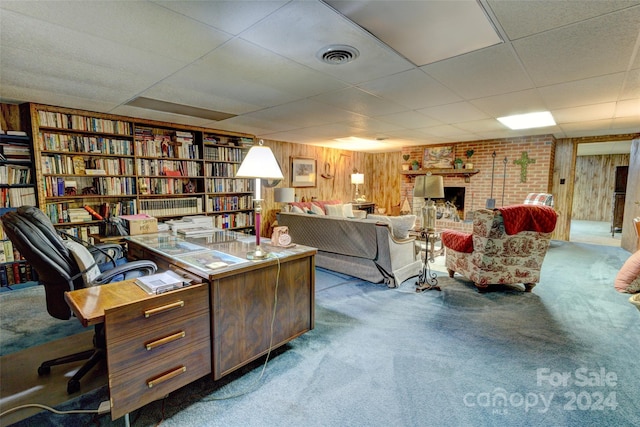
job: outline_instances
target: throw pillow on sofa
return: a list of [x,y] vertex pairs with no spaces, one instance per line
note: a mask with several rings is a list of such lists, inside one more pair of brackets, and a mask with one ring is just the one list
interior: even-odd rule
[[614,284],[616,290],[620,292],[631,293],[636,293],[640,292],[640,249],[630,256],[620,269],[615,279]]
[[409,231],[414,228],[416,219],[416,215],[387,216],[381,215],[375,215],[369,214],[366,218],[390,224],[392,232],[393,237],[400,239],[405,239],[409,237]]
[[331,216],[338,217],[342,217],[344,216],[343,211],[343,204],[328,204],[324,206],[326,210],[326,215]]
[[312,203],[311,206],[311,212],[313,212],[313,214],[321,215],[325,215],[325,213],[322,207]]

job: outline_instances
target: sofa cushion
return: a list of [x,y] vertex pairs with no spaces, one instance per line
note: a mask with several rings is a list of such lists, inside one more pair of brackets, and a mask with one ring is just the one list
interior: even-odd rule
[[620,269],[615,279],[614,284],[616,290],[620,292],[632,293],[636,293],[640,292],[640,249],[630,256]]
[[343,212],[344,208],[344,204],[329,204],[325,206],[327,216],[344,217],[344,213]]
[[455,230],[444,230],[441,235],[442,244],[447,248],[449,248],[457,252],[466,253],[473,253],[473,241],[472,234],[459,231]]
[[353,211],[353,205],[350,203],[348,203],[343,205],[343,216],[348,218],[352,218],[356,216],[355,215]]
[[321,215],[325,215],[325,211],[319,206],[313,203],[311,205],[310,212],[312,212],[314,214]]
[[392,232],[393,237],[400,239],[405,239],[409,237],[409,231],[414,228],[416,219],[416,215],[387,216],[383,215],[377,215],[371,214],[367,216],[367,219],[372,219],[381,222],[389,224],[391,226]]

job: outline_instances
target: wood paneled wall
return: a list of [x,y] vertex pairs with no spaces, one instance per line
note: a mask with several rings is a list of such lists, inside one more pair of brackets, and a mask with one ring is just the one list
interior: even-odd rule
[[636,235],[636,230],[633,223],[633,218],[640,217],[640,138],[635,138],[632,142],[630,156],[629,167],[629,171],[627,183],[627,189],[625,201],[625,208],[622,235],[621,238],[621,247],[632,253],[640,249],[640,236]]
[[572,219],[594,221],[611,221],[612,211],[612,196],[614,191],[616,166],[629,166],[629,154],[616,154],[614,155],[578,156],[576,160],[574,186],[575,197],[573,202]]

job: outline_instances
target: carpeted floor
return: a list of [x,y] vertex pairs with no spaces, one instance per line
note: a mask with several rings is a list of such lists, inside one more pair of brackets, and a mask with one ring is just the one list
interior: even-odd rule
[[[316,328],[274,353],[261,379],[262,366],[259,362],[217,383],[206,377],[131,414],[133,426],[181,426],[533,426],[640,426],[637,399],[640,394],[640,313],[628,301],[629,295],[616,293],[611,282],[629,254],[620,248],[554,241],[545,260],[541,281],[531,294],[512,286],[481,294],[467,281],[440,276],[441,291],[413,292],[413,278],[396,290],[318,269],[316,292]],[[27,425],[125,425],[122,419],[113,422],[105,415],[92,422],[90,417],[42,414],[18,424]],[[68,403],[65,407],[94,407],[107,397],[105,388]],[[242,396],[230,399],[223,397],[238,394]]]

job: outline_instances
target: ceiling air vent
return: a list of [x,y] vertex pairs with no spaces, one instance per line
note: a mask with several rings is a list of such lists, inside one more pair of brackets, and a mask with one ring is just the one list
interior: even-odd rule
[[328,64],[335,65],[346,64],[356,59],[359,55],[359,51],[355,47],[344,45],[331,45],[320,49],[316,55],[320,60]]

